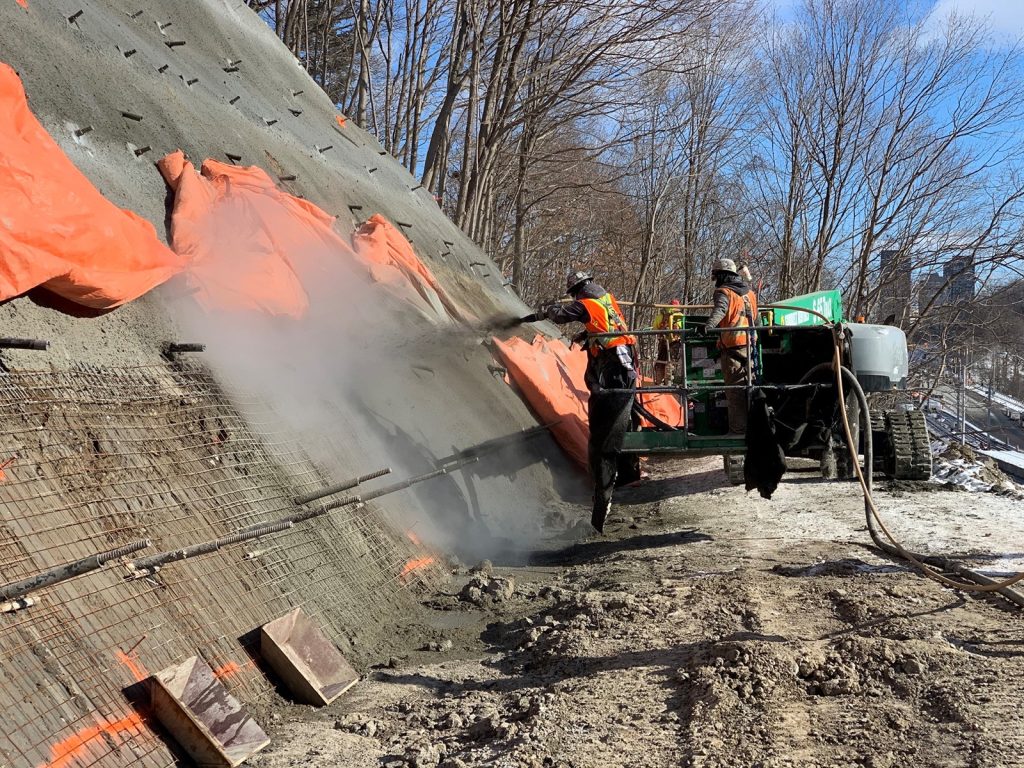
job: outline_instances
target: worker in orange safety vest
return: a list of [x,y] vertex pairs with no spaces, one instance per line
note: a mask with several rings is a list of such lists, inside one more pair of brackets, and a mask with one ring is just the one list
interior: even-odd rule
[[[677,332],[657,336],[657,356],[654,368],[654,381],[656,385],[668,384],[672,380],[674,365],[679,361],[681,350],[681,337]],[[680,308],[680,299],[672,299],[669,307],[659,307],[656,311],[652,326],[652,330],[675,330],[683,328],[685,317],[683,312]]]
[[[638,457],[621,455],[620,451],[624,434],[630,426],[637,382],[635,337],[630,335],[622,312],[614,296],[597,283],[589,272],[575,271],[567,275],[566,292],[574,301],[542,308],[534,317],[560,324],[579,322],[584,325],[588,334],[617,333],[613,336],[595,338],[589,335],[585,342],[588,356],[585,379],[590,395],[588,399],[588,419],[590,431],[588,450],[589,465],[594,484],[594,492],[591,524],[601,534],[610,508],[613,488],[640,480]],[[608,389],[629,391],[607,392]]]
[[[747,384],[750,370],[750,345],[754,342],[743,328],[751,328],[756,324],[757,312],[757,298],[748,281],[738,269],[733,259],[717,259],[712,268],[712,275],[715,283],[714,296],[714,306],[704,330],[711,328],[735,329],[719,333],[718,346],[725,385],[730,386]],[[748,402],[746,389],[727,389],[729,432],[734,435],[746,435]],[[741,272],[749,274],[744,267]]]

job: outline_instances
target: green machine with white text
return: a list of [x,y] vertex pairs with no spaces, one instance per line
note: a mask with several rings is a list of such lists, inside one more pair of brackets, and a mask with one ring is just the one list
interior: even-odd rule
[[[748,336],[748,356],[753,362],[746,382],[740,385],[749,400],[763,395],[785,456],[816,459],[825,477],[850,477],[852,472],[840,409],[845,409],[860,453],[861,430],[871,426],[876,472],[897,479],[929,479],[931,472],[930,443],[923,411],[894,410],[865,413],[851,390],[846,392],[845,403],[839,403],[833,364],[837,343],[841,364],[849,373],[850,389],[859,387],[869,402],[873,395],[907,388],[908,356],[905,332],[893,326],[845,322],[840,292],[833,290],[806,294],[759,308],[757,329]],[[635,454],[722,455],[729,480],[736,484],[743,482],[743,464],[748,448],[745,437],[728,435],[728,410],[717,342],[720,329],[703,332],[711,307],[684,307],[685,317],[676,359],[672,360],[671,382],[663,386],[641,386],[639,393],[668,392],[683,401],[686,417],[685,427],[666,425],[644,413],[644,421],[654,426],[637,427],[625,435],[622,451]],[[635,331],[641,338],[669,333],[657,330]]]

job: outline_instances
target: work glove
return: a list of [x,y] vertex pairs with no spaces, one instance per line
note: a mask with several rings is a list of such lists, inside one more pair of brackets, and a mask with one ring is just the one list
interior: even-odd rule
[[552,304],[544,307],[544,313],[547,318],[548,319],[553,321],[557,315],[558,309],[558,304]]

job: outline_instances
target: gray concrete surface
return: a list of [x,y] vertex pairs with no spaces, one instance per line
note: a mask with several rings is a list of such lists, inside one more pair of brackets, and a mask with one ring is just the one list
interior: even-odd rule
[[[392,464],[398,477],[431,468],[439,456],[536,423],[516,393],[490,371],[491,355],[470,330],[385,347],[383,364],[317,396],[315,437],[256,385],[261,369],[275,371],[277,388],[307,401],[301,369],[290,382],[271,358],[252,357],[255,372],[213,369],[231,396],[181,373],[158,355],[164,340],[204,341],[203,328],[172,317],[164,289],[99,317],[75,317],[50,308],[46,296],[21,297],[0,306],[1,335],[46,338],[52,343],[48,353],[3,352],[0,361],[16,376],[0,378],[0,459],[16,458],[0,491],[0,581],[12,580],[100,548],[151,535],[159,549],[194,543],[290,511],[294,491]],[[405,558],[423,553],[402,536],[410,524],[470,557],[536,536],[564,510],[563,493],[580,494],[583,480],[548,439],[489,458],[465,472],[393,498],[330,525],[306,525],[273,538],[267,563],[245,561],[243,547],[178,566],[166,582],[125,582],[111,569],[44,592],[39,607],[0,620],[0,767],[31,768],[73,754],[94,765],[171,765],[177,760],[164,739],[145,725],[106,732],[95,729],[145,711],[120,652],[154,670],[198,652],[215,666],[244,670],[226,684],[256,710],[277,693],[244,650],[247,631],[299,604],[320,617],[332,639],[364,666],[416,631],[416,604],[398,573]],[[0,2],[0,59],[16,68],[23,80],[31,108],[73,161],[111,201],[147,217],[167,240],[170,196],[153,162],[168,152],[182,148],[196,165],[206,157],[259,165],[273,177],[296,176],[281,185],[338,216],[342,233],[378,212],[400,225],[418,253],[457,300],[481,316],[522,306],[502,287],[500,274],[372,137],[352,124],[337,127],[334,107],[262,22],[239,2],[220,0],[30,0],[26,10],[13,2]],[[414,315],[395,307],[387,339],[400,339]],[[318,359],[350,361],[336,349],[321,348]],[[249,454],[224,447],[242,439]],[[88,124],[93,129],[77,140],[73,131]]]

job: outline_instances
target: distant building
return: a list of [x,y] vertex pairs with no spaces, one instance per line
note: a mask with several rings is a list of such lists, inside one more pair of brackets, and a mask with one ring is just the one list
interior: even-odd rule
[[976,293],[975,267],[973,253],[952,258],[944,267],[944,278],[949,281],[949,287],[947,292],[948,302],[954,304],[969,302],[975,298]]
[[933,308],[944,305],[947,300],[946,279],[941,273],[934,272],[923,275],[918,281],[917,309],[919,314],[929,308]]
[[902,326],[910,319],[912,308],[912,295],[911,260],[909,251],[891,250],[884,250],[879,252],[879,282],[881,286],[880,300],[878,306],[877,319],[881,322],[892,316],[894,324]]

